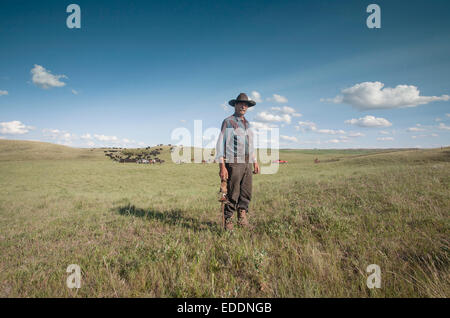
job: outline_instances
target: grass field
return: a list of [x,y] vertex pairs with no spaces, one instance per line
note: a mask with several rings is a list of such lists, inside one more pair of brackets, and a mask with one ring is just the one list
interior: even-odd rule
[[[280,150],[280,158],[290,163],[280,166],[277,175],[255,175],[249,221],[255,226],[252,231],[236,229],[232,235],[221,231],[217,193],[219,184],[217,164],[192,164],[176,165],[168,161],[160,166],[116,163],[104,156],[103,149],[79,149],[39,142],[0,140],[0,297],[450,297],[450,291],[450,149],[408,150]],[[70,290],[66,285],[68,264],[79,264],[82,271],[81,289]],[[381,269],[382,287],[368,290],[366,266],[377,263]],[[322,162],[313,164],[316,157]]]

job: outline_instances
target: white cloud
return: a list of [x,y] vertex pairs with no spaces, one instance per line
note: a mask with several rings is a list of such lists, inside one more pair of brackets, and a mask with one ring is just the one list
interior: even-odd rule
[[297,111],[293,108],[288,106],[284,106],[282,107],[272,107],[271,109],[272,111],[276,111],[284,114],[288,114],[295,117],[301,117],[302,115],[302,114],[295,112]]
[[39,65],[35,64],[33,69],[31,70],[32,78],[32,82],[38,86],[39,86],[44,89],[46,89],[54,87],[62,87],[66,85],[67,84],[59,80],[62,78],[67,78],[67,76],[63,75],[53,75],[50,71]]
[[279,115],[273,114],[263,111],[263,112],[258,113],[255,118],[258,121],[265,122],[269,122],[284,123],[282,122],[289,124],[291,123],[291,116],[288,114],[283,114]]
[[438,137],[438,135],[434,133],[433,133],[429,135],[424,134],[420,135],[416,135],[410,137],[413,139],[415,139],[421,137],[419,138],[424,137]]
[[272,128],[276,128],[277,126],[273,124],[263,123],[264,122],[251,121],[250,124],[251,124],[251,128],[255,130],[271,130]]
[[373,116],[369,115],[366,116],[358,119],[356,119],[346,120],[345,123],[355,125],[362,127],[387,127],[392,126],[392,122],[391,124],[387,119],[381,118],[377,118]]
[[418,127],[411,127],[406,130],[409,132],[419,132],[426,131],[426,129]]
[[56,143],[61,145],[70,146],[72,145],[72,141],[69,141],[65,140],[67,141],[61,140],[57,141]]
[[322,103],[324,101],[335,103],[341,103],[348,104],[360,110],[386,109],[410,107],[414,107],[419,105],[426,104],[435,101],[446,101],[450,100],[450,95],[434,96],[420,96],[420,92],[416,86],[410,85],[398,85],[394,88],[387,87],[383,89],[384,83],[378,82],[363,82],[342,90],[340,95],[333,98],[321,99]]
[[113,146],[126,148],[139,146],[141,147],[145,145],[145,143],[132,139],[126,138],[119,138],[116,136],[110,136],[102,134],[93,134],[87,133],[83,135],[82,134],[81,139],[84,139],[86,143],[90,148],[95,146],[100,147],[104,147]]
[[366,135],[360,132],[350,132],[348,135],[348,137],[363,137]]
[[71,91],[74,95],[78,95],[78,91],[74,90],[76,89],[71,89]]
[[446,117],[450,117],[450,113],[446,113],[445,115]]
[[55,137],[59,135],[61,132],[60,130],[56,129],[49,129],[46,128],[42,129],[42,131],[45,136],[55,136]]
[[73,139],[78,139],[78,137],[74,134],[73,134],[66,132],[67,133],[63,133],[60,138],[67,141],[71,141]]
[[29,130],[34,129],[34,127],[30,126],[28,126],[19,121],[12,121],[8,122],[1,122],[0,125],[0,132],[4,134],[16,134],[20,135],[21,134],[25,134],[29,132]]
[[260,93],[256,91],[252,91],[251,94],[251,99],[258,103],[262,103],[264,101],[262,101]]
[[[57,129],[53,129],[44,128],[42,131],[43,135],[52,139],[56,139],[61,141],[57,143],[65,144],[69,143],[71,144],[73,140],[78,140],[78,136],[76,134],[72,134],[66,131],[61,130]],[[62,142],[66,142],[67,143],[62,143]]]
[[6,139],[6,137],[4,136],[0,136],[0,139]]
[[379,141],[392,141],[395,139],[392,137],[380,137],[376,139]]
[[8,95],[8,91],[6,90],[0,90],[0,96],[4,95]]
[[442,121],[442,118],[437,117],[436,119],[435,117],[435,121],[438,122]]
[[324,129],[320,129],[316,131],[319,133],[324,134],[329,134],[333,135],[340,134],[345,134],[345,131],[344,130],[340,130]]
[[81,138],[85,140],[92,140],[93,138],[90,133],[87,133],[81,136]]
[[278,103],[287,103],[288,101],[289,100],[285,97],[277,94],[273,94],[273,97],[271,98],[267,98],[267,100],[272,101],[274,101]]
[[280,135],[280,139],[287,141],[294,142],[298,142],[298,139],[294,136],[292,136]]
[[284,107],[272,107],[271,110],[276,111],[283,112],[281,113],[287,114],[291,114],[297,112],[292,107],[286,106],[282,106]]
[[342,141],[338,139],[332,139],[325,142],[328,143],[339,143]]
[[185,119],[181,119],[180,122],[182,123],[186,123],[186,120]]
[[438,127],[439,129],[446,130],[450,130],[450,126],[445,125],[444,123],[440,123]]
[[387,131],[382,130],[380,131],[379,132],[379,133],[384,135],[388,135],[391,134]]
[[[296,131],[297,130],[301,130],[302,132],[309,131],[310,131],[321,134],[336,135],[345,135],[346,133],[345,131],[341,129],[337,130],[331,129],[318,129],[316,124],[314,122],[306,121],[299,121],[297,126],[295,126]],[[353,133],[352,137],[355,137],[364,136],[363,134],[359,133]],[[347,136],[342,136],[338,138],[342,139],[340,140],[347,139]]]
[[298,122],[298,126],[295,126],[296,130],[300,130],[305,131],[305,130],[316,131],[317,129],[317,127],[315,123],[307,121],[308,122],[300,121]]
[[94,134],[94,138],[100,141],[107,142],[119,142],[119,139],[115,136],[108,136],[104,135]]
[[95,147],[109,147],[107,146],[125,147],[123,148],[129,147],[144,146],[144,142],[139,142],[135,140],[127,138],[123,138],[121,139],[115,136],[109,136],[101,134],[96,134],[86,133],[80,136],[73,133],[68,132],[64,130],[54,129],[48,129],[46,128],[42,130],[43,135],[52,139],[56,140],[57,143],[65,145],[72,145],[73,141],[77,141],[81,142],[81,146]]

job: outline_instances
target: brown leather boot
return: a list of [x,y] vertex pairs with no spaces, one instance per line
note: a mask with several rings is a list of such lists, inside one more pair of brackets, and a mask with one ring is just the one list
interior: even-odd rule
[[247,219],[246,212],[246,210],[240,209],[238,211],[238,225],[244,227],[248,228],[249,227],[249,223]]
[[225,218],[225,225],[224,229],[227,231],[233,231],[233,225],[232,218]]

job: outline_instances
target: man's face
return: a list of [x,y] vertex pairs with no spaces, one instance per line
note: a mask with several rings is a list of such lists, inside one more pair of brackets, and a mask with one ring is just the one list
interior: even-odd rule
[[235,104],[235,113],[241,116],[243,116],[246,112],[248,108],[248,104],[244,102],[239,102]]

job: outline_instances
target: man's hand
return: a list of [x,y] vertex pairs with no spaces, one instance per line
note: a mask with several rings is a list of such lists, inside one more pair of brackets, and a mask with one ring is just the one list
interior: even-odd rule
[[228,178],[228,172],[225,166],[221,164],[220,167],[219,175],[222,181],[223,180],[227,180]]
[[256,162],[254,162],[253,165],[253,170],[254,168],[253,173],[255,174],[259,174],[260,170],[259,164]]

